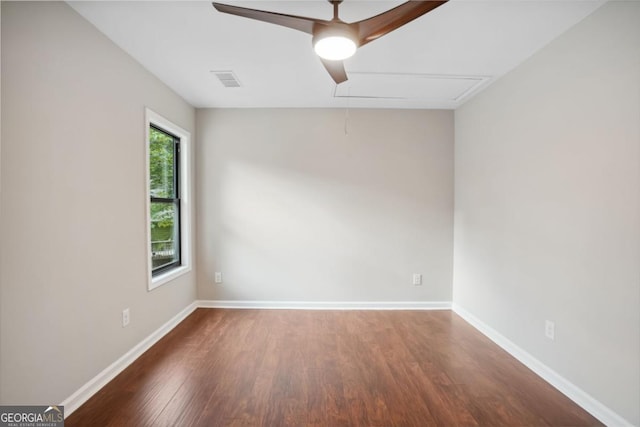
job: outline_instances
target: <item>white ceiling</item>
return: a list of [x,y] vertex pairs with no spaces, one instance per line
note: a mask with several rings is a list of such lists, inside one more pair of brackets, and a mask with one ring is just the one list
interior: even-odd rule
[[[451,0],[446,4],[391,33],[359,49],[344,65],[350,80],[337,87],[314,54],[309,35],[283,27],[216,12],[209,2],[174,2],[160,1],[126,2],[115,1],[69,2],[71,6],[144,66],[195,107],[336,107],[393,108],[456,108],[495,80],[515,67],[603,4],[605,0]],[[327,0],[267,1],[219,1],[224,3],[276,12],[331,19],[332,9]],[[340,16],[346,23],[364,19],[394,7],[403,1],[377,1],[345,0],[340,7]],[[243,87],[226,89],[210,71],[232,70]]]

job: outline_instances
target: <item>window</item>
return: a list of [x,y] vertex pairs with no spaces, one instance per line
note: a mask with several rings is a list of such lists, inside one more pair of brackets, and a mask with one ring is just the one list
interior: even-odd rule
[[180,265],[181,261],[180,254],[181,239],[180,234],[180,184],[179,173],[180,139],[150,123],[149,136],[150,216],[152,276]]
[[189,133],[148,109],[146,113],[147,139],[147,156],[148,210],[149,276],[149,290],[159,286],[190,270],[189,249],[189,225],[188,182],[188,155]]

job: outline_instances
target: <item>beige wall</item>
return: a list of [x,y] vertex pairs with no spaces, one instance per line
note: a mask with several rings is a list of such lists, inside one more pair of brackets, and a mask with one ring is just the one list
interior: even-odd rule
[[[196,111],[145,70],[64,3],[2,2],[2,165],[0,269],[1,348],[0,353],[0,403],[31,404],[59,403],[194,300],[195,296],[195,273],[148,293],[146,277],[144,106],[149,107],[193,133]],[[131,325],[121,328],[121,310],[131,308]]]
[[[636,426],[640,422],[640,151],[640,2],[614,2],[607,4],[456,112],[454,301]],[[556,341],[544,338],[545,319],[556,321]]]
[[[349,112],[348,132],[345,136],[345,110],[288,109],[254,110],[198,110],[198,271],[198,298],[223,300],[320,301],[450,301],[452,262],[453,112],[447,111],[353,110]],[[416,287],[411,284],[412,273],[423,273],[424,286]],[[223,272],[223,285],[214,284],[214,271]]]

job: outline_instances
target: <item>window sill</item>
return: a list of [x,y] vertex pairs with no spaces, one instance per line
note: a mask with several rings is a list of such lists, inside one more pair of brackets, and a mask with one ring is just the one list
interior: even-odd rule
[[179,277],[182,276],[191,270],[191,266],[181,266],[163,273],[156,276],[152,277],[149,283],[148,290],[150,291]]

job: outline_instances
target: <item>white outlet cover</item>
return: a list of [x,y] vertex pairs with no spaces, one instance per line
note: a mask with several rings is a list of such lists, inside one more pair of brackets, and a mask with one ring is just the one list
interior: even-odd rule
[[214,279],[215,283],[222,283],[222,273],[220,272],[215,272]]
[[413,285],[417,286],[422,285],[422,275],[418,273],[415,273],[414,272],[412,281]]
[[555,323],[551,321],[547,320],[546,319],[545,326],[545,336],[550,339],[553,340],[555,339]]

